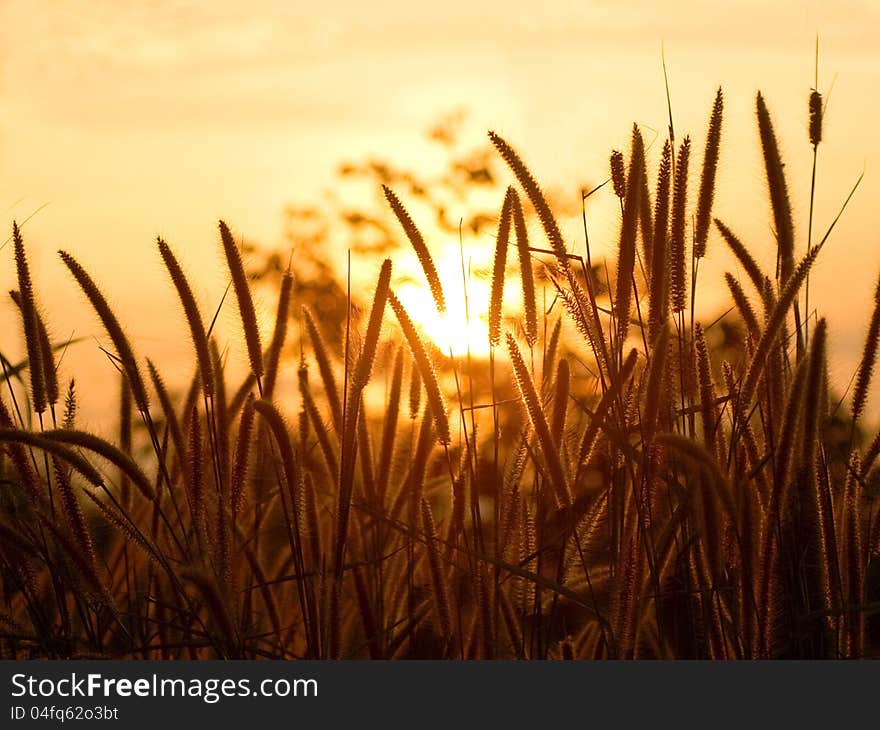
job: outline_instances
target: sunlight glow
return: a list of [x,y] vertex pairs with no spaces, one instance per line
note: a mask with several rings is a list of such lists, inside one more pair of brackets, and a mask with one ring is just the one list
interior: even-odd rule
[[444,291],[448,310],[442,315],[438,312],[421,270],[398,286],[397,293],[412,318],[420,327],[424,336],[429,337],[445,354],[451,352],[455,357],[466,356],[469,350],[472,357],[485,358],[489,356],[488,325],[488,313],[491,284],[485,276],[473,274],[473,269],[467,281],[466,298],[462,278],[461,254],[457,246],[449,245],[434,259]]

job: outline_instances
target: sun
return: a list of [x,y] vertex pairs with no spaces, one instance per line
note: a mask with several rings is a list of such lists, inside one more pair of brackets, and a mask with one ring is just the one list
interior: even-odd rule
[[449,245],[434,257],[435,265],[444,290],[447,310],[441,314],[438,310],[422,273],[418,271],[403,281],[396,290],[397,295],[424,335],[432,340],[441,351],[459,357],[469,355],[480,358],[488,358],[490,350],[488,327],[488,310],[490,294],[490,283],[483,276],[474,274],[474,263],[472,258],[466,258],[464,279],[462,273],[462,251],[456,246]]

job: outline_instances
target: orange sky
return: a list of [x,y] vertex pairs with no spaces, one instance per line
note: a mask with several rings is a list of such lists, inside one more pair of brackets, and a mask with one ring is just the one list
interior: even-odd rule
[[[836,378],[847,380],[857,354],[880,261],[880,184],[875,180],[880,154],[876,123],[880,116],[880,53],[877,49],[880,5],[864,2],[621,3],[595,0],[537,6],[533,3],[320,3],[268,1],[197,3],[157,0],[142,3],[3,0],[0,10],[0,199],[7,223],[49,203],[25,228],[41,297],[56,336],[101,334],[54,253],[61,246],[75,254],[104,285],[142,353],[173,361],[175,354],[188,355],[171,289],[164,283],[153,240],[160,233],[180,251],[207,311],[225,284],[215,241],[215,220],[222,215],[243,235],[267,245],[280,242],[282,208],[287,202],[318,197],[341,159],[375,154],[412,163],[424,154],[423,130],[440,112],[467,107],[475,130],[496,128],[520,148],[539,178],[577,195],[580,182],[604,177],[610,147],[626,147],[631,122],[662,130],[666,120],[659,45],[665,42],[676,128],[694,133],[699,154],[714,87],[723,83],[726,99],[724,137],[716,211],[758,246],[757,256],[768,266],[774,259],[753,113],[754,91],[760,87],[767,95],[782,143],[800,233],[806,230],[810,153],[806,140],[806,98],[812,82],[814,34],[821,33],[820,88],[826,92],[834,80],[820,160],[816,226],[822,231],[864,166],[867,177],[816,270],[813,299],[830,319]],[[88,369],[96,380],[112,373],[93,341],[79,345],[66,364]],[[617,224],[613,206],[598,205],[593,218],[595,240],[614,242]],[[728,262],[715,238],[700,276],[716,283]],[[0,286],[12,286],[11,246],[0,252]],[[0,327],[11,324],[11,306],[0,305]],[[572,243],[581,241],[578,229],[564,231]],[[18,347],[18,338],[6,336],[1,347]]]

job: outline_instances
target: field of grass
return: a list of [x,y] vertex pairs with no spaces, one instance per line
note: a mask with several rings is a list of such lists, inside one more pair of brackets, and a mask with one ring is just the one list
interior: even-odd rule
[[[835,225],[795,232],[783,164],[767,105],[758,93],[756,113],[778,254],[776,271],[762,271],[732,222],[713,219],[712,204],[723,129],[723,97],[719,89],[700,145],[670,128],[654,169],[637,126],[628,153],[611,154],[609,184],[592,194],[617,195],[621,205],[616,261],[592,261],[584,217],[585,257],[567,249],[550,204],[518,151],[498,134],[489,135],[513,182],[500,202],[488,319],[489,357],[440,351],[392,289],[392,260],[382,262],[370,300],[348,311],[341,330],[292,305],[293,274],[282,277],[272,341],[262,342],[249,281],[235,237],[221,220],[218,236],[229,270],[250,370],[243,382],[232,382],[213,331],[213,313],[202,310],[170,244],[158,239],[158,251],[181,303],[181,329],[191,340],[195,375],[185,393],[168,392],[158,364],[140,356],[94,280],[69,252],[60,256],[104,327],[122,383],[113,442],[83,431],[77,425],[77,401],[88,397],[63,370],[29,272],[26,242],[16,225],[12,235],[26,361],[3,364],[0,425],[0,649],[2,657],[225,658],[856,658],[876,655],[880,533],[874,483],[880,440],[861,430],[880,334],[880,286],[874,300],[861,364],[845,401],[838,401],[826,375],[827,325],[808,293],[810,271]],[[729,247],[744,277],[725,276],[730,310],[704,321],[694,299],[700,264],[709,245]],[[416,253],[438,313],[449,305],[427,242],[396,192],[385,187],[386,201]],[[822,144],[822,97],[814,90],[809,103],[809,143],[814,160]],[[509,317],[502,302],[505,280],[521,289],[522,311]],[[285,342],[296,336],[303,342],[299,363],[285,356]],[[298,393],[279,387],[285,369],[297,373]],[[22,333],[5,332],[3,351]],[[539,302],[536,281],[553,294]],[[526,225],[540,223],[539,241]]]

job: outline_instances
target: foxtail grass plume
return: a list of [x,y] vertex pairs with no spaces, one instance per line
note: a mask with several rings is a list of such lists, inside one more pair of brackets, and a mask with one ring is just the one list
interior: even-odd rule
[[106,460],[126,475],[147,501],[155,501],[156,493],[151,481],[137,464],[127,455],[111,443],[100,437],[83,431],[73,430],[56,429],[44,431],[44,437],[53,443],[69,445],[94,454]]
[[[146,362],[151,381],[170,432],[171,440],[179,462],[185,462],[187,453],[180,421],[176,412],[172,399],[156,366],[148,357]],[[68,425],[65,418],[65,429],[71,429],[73,425]]]
[[809,136],[810,144],[815,148],[822,142],[823,122],[823,101],[821,93],[815,89],[810,92],[809,103]]
[[274,392],[281,365],[282,354],[287,334],[293,286],[293,276],[289,268],[282,276],[276,312],[276,316],[272,339],[265,360],[265,375],[264,392],[266,397],[271,399]]
[[717,431],[720,426],[715,400],[715,391],[712,376],[710,355],[703,328],[700,323],[696,323],[694,337],[700,401],[700,407],[705,446],[710,453],[717,454]]
[[159,236],[157,243],[160,253],[179,296],[190,331],[199,366],[203,391],[206,397],[212,397],[214,383],[213,370],[205,327],[193,294],[182,268],[168,244]]
[[424,532],[431,578],[431,585],[440,626],[440,635],[446,637],[451,636],[452,628],[451,615],[445,576],[439,548],[436,528],[430,504],[423,497],[420,501],[421,521],[423,532]]
[[623,154],[618,149],[611,152],[610,161],[610,169],[612,185],[615,196],[622,201],[626,193],[626,183],[625,166]]
[[528,415],[541,447],[554,491],[556,502],[559,507],[571,505],[571,493],[562,466],[558,449],[553,439],[536,389],[514,338],[508,332],[507,343],[516,382]]
[[710,119],[701,175],[700,188],[697,206],[694,240],[694,255],[697,259],[705,257],[709,231],[720,147],[723,106],[723,99],[721,86],[717,91]]
[[220,219],[219,228],[223,249],[232,280],[242,323],[251,369],[257,379],[261,378],[264,372],[261,340],[254,306],[250,289],[240,253],[229,228],[225,222]]
[[359,395],[369,380],[375,360],[385,306],[390,290],[390,283],[392,264],[390,259],[385,259],[382,264],[374,293],[367,329],[359,358],[352,377],[352,387]]
[[769,111],[762,95],[759,91],[756,97],[756,108],[761,146],[764,158],[765,168],[778,248],[779,278],[783,286],[794,271],[794,229],[791,206],[784,171],[784,167]]
[[403,375],[404,357],[404,347],[399,347],[395,355],[383,422],[382,435],[377,470],[376,493],[376,500],[380,506],[384,504],[390,477],[390,472],[399,417]]
[[69,381],[65,396],[63,416],[62,424],[65,429],[72,429],[75,427],[77,412],[76,381],[72,376]]
[[142,376],[131,346],[118,320],[97,285],[83,268],[71,255],[64,251],[59,251],[59,255],[78,283],[100,318],[117,351],[120,362],[128,380],[136,406],[140,412],[147,413],[149,400]]
[[874,295],[874,304],[864,344],[863,352],[857,372],[853,394],[851,411],[854,424],[859,418],[863,411],[867,398],[868,390],[873,373],[880,339],[880,279],[878,279]]
[[510,186],[506,192],[500,215],[494,258],[489,310],[489,337],[491,345],[496,346],[500,343],[504,282],[505,284],[505,267],[511,224],[514,190]]
[[746,418],[758,380],[765,366],[767,357],[778,335],[784,324],[787,311],[794,301],[801,286],[823,246],[821,243],[812,249],[801,261],[778,298],[774,308],[767,317],[764,329],[758,342],[744,378],[739,397],[741,410],[739,418]]
[[756,341],[760,334],[760,326],[756,315],[738,280],[731,273],[725,272],[725,280],[731,293],[731,296],[744,322],[751,337]]
[[307,307],[303,306],[302,310],[303,318],[322,380],[326,399],[329,405],[334,426],[337,432],[341,433],[342,425],[342,406],[337,384],[332,365],[328,348],[312,313]]
[[46,410],[48,401],[38,323],[38,318],[32,283],[22,237],[17,223],[13,223],[13,235],[14,253],[18,282],[21,313],[27,353],[34,410],[40,415]]
[[[434,421],[435,429],[440,443],[445,445],[450,443],[451,439],[448,418],[434,367],[416,330],[410,318],[402,304],[392,291],[388,296],[388,300],[397,317],[399,323],[410,348],[416,366],[412,371],[418,371],[419,378],[424,384]],[[411,407],[413,402],[411,390]]]
[[823,318],[817,322],[811,341],[811,348],[805,386],[803,411],[802,468],[814,469],[814,460],[817,448],[817,441],[821,425],[822,415],[820,404],[822,386],[821,382],[824,377],[825,359],[827,336],[827,321]]
[[418,364],[414,359],[410,371],[410,375],[408,396],[409,414],[411,420],[415,420],[418,416],[420,408],[421,394],[422,389],[421,382],[421,377]]
[[534,277],[529,246],[528,234],[521,202],[518,194],[513,190],[511,202],[512,213],[517,242],[517,248],[523,300],[524,320],[523,326],[525,338],[530,347],[534,346],[538,338],[537,316]]
[[207,542],[207,519],[205,501],[205,482],[203,468],[203,439],[201,421],[197,406],[194,404],[190,412],[188,440],[189,452],[189,463],[187,489],[187,499],[196,535],[202,546]]
[[255,398],[253,393],[249,393],[243,408],[239,426],[233,461],[231,482],[231,511],[234,519],[241,511],[244,505],[246,483],[251,455],[254,418],[254,408]]
[[672,209],[670,255],[671,259],[670,276],[670,296],[673,312],[677,314],[686,308],[687,291],[686,210],[687,203],[688,171],[690,151],[690,138],[686,136],[679,148],[675,163],[674,185]]
[[[37,336],[40,352],[40,362],[46,399],[49,405],[55,405],[59,399],[59,393],[56,366],[52,349],[45,323],[38,309],[34,308],[34,312],[36,316]],[[19,290],[10,291],[10,296],[24,318],[24,306]]]
[[564,269],[568,270],[568,255],[561,232],[554,216],[541,189],[529,170],[516,152],[504,139],[491,130],[489,136],[491,142],[511,169],[529,198],[537,213],[559,265]]
[[617,278],[614,298],[618,343],[624,343],[629,329],[632,301],[639,213],[639,197],[641,190],[641,176],[644,165],[644,150],[643,141],[637,126],[633,124],[630,166],[628,172],[629,184],[626,188],[618,250]]
[[653,212],[649,189],[646,154],[643,154],[641,168],[639,174],[640,181],[639,200],[639,225],[642,241],[642,266],[645,277],[650,280],[654,250],[653,237]]
[[566,418],[570,389],[570,367],[567,359],[563,357],[558,362],[555,379],[555,389],[553,399],[553,406],[551,426],[551,435],[556,444],[561,448],[566,422]]
[[671,145],[667,139],[662,150],[657,182],[652,235],[653,244],[651,257],[649,299],[649,338],[653,342],[668,318],[669,306],[669,267],[668,226],[671,178]]
[[442,313],[446,311],[446,304],[443,289],[433,259],[421,233],[408,212],[394,192],[388,186],[383,186],[383,192],[391,208],[408,238],[419,260],[424,272],[437,308],[438,312]]
[[740,240],[723,222],[716,218],[714,221],[716,226],[724,239],[758,292],[763,295],[766,277],[760,267],[751,255],[744,244]]

